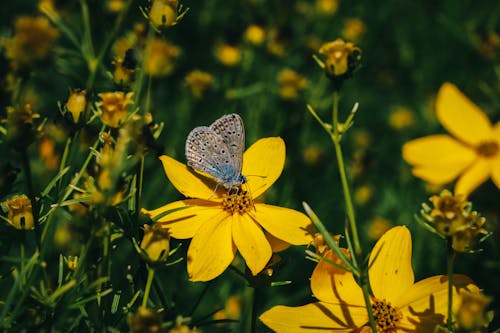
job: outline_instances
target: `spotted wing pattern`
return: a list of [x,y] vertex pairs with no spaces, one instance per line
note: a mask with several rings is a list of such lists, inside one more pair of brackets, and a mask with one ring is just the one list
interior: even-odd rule
[[229,114],[217,119],[210,127],[214,132],[221,136],[229,149],[231,162],[241,175],[243,156],[245,141],[245,133],[243,121],[238,114]]

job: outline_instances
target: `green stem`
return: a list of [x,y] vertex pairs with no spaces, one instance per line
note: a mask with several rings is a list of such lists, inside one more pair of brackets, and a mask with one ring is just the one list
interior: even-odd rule
[[142,303],[142,307],[147,307],[147,304],[151,288],[152,283],[154,278],[155,271],[156,270],[148,265],[147,267],[148,271],[147,281],[146,283],[144,295]]
[[356,224],[355,215],[348,183],[345,169],[345,165],[343,157],[342,148],[340,142],[340,136],[338,130],[338,109],[339,95],[337,91],[335,91],[333,97],[333,133],[331,134],[331,138],[334,145],[341,181],[344,197],[345,199],[346,211],[351,232],[353,238],[353,242],[355,255],[353,258],[354,262],[353,263],[356,268],[357,266],[356,258],[360,257],[362,253]]
[[260,295],[260,291],[259,288],[253,288],[252,301],[251,317],[250,324],[250,328],[249,332],[251,333],[255,333],[256,332],[257,314],[257,306]]
[[36,236],[37,247],[39,250],[41,245],[40,236],[40,231],[38,223],[39,221],[39,206],[35,196],[32,175],[30,162],[27,149],[26,147],[21,154],[22,163],[26,179],[27,190],[28,192],[28,196],[31,202],[32,207],[32,211],[34,222],[34,228]]
[[363,276],[361,285],[362,285],[362,289],[366,307],[369,319],[370,326],[373,333],[377,333],[377,330],[375,320],[372,309],[371,304],[369,290],[367,281],[366,276]]
[[136,205],[135,210],[136,220],[137,218],[138,220],[141,207],[142,193],[143,184],[144,166],[144,162],[145,160],[143,155],[140,159],[139,164],[137,168],[136,191],[136,197],[135,203]]
[[448,283],[448,311],[447,326],[448,332],[453,332],[453,312],[452,308],[453,294],[453,286],[454,280],[453,276],[455,252],[452,247],[452,240],[448,239],[447,267]]

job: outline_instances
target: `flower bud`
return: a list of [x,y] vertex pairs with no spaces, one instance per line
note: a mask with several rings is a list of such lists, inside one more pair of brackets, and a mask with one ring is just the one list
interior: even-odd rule
[[71,115],[71,119],[73,123],[77,123],[81,120],[82,115],[85,111],[87,102],[86,94],[86,90],[75,89],[71,94],[66,104],[66,111]]
[[325,73],[331,80],[340,85],[342,81],[350,77],[354,71],[359,65],[361,58],[361,49],[350,42],[345,42],[339,38],[337,40],[323,44],[319,50],[319,54],[323,56],[324,60],[324,69]]
[[144,225],[144,235],[140,245],[140,247],[142,250],[142,254],[145,258],[147,260],[152,263],[164,262],[168,259],[169,251],[169,242],[170,238],[168,230],[163,228],[160,224],[155,224],[152,226]]
[[8,211],[8,222],[15,228],[19,230],[29,230],[34,228],[34,219],[32,211],[32,204],[30,200],[26,195],[22,194],[23,195],[16,195],[1,204],[6,207]]

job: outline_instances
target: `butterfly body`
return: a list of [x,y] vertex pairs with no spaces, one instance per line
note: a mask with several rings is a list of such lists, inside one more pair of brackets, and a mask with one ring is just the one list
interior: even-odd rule
[[209,126],[202,126],[194,128],[189,134],[187,139],[185,148],[186,152],[187,164],[196,170],[204,172],[214,177],[218,184],[222,185],[227,189],[231,189],[240,186],[246,182],[246,178],[241,174],[242,170],[243,154],[245,142],[245,135],[243,122],[240,116],[236,114],[229,114],[221,117]]

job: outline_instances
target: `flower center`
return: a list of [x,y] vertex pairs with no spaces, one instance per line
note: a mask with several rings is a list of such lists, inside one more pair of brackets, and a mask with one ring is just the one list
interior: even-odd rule
[[252,208],[253,204],[250,196],[247,191],[238,188],[236,192],[230,191],[226,193],[223,199],[222,204],[224,210],[229,212],[232,214],[238,213],[241,215],[245,213]]
[[401,311],[394,307],[384,300],[376,300],[372,305],[372,309],[376,324],[378,332],[383,333],[397,333],[397,326],[402,317]]
[[485,157],[492,157],[496,155],[498,153],[499,149],[497,142],[491,141],[487,142],[483,142],[477,147],[477,151],[479,155],[481,155]]

